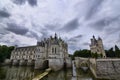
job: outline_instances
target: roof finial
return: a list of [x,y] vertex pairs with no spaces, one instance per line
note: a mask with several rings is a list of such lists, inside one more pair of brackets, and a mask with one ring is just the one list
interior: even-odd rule
[[55,32],[55,39],[57,39],[57,34]]
[[93,35],[94,40],[95,38],[95,36]]

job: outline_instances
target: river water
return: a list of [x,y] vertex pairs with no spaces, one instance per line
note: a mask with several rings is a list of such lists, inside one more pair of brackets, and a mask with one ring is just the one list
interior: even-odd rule
[[[35,70],[31,67],[17,67],[11,66],[13,67],[5,66],[4,67],[0,67],[0,80],[32,80],[32,78],[33,78],[39,74],[40,74],[44,71],[39,70]],[[41,80],[96,80],[92,78],[94,77],[92,76],[90,71],[85,72],[80,69],[76,70],[76,73],[74,72],[76,76],[73,76],[73,69],[66,69],[68,70],[63,70],[55,72],[52,72],[47,76],[43,79]]]

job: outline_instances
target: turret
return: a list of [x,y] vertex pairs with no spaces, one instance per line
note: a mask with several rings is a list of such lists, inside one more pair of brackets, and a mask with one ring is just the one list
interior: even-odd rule
[[99,36],[97,41],[100,47],[103,47],[103,43],[101,38]]
[[91,39],[91,43],[90,48],[92,53],[102,54],[102,57],[106,57],[103,45],[103,44],[102,40],[99,36],[97,40],[93,34],[93,38]]
[[99,36],[98,39],[98,40],[102,40]]
[[91,40],[91,45],[90,46],[94,45],[98,42],[97,41],[94,35],[93,34],[93,38]]

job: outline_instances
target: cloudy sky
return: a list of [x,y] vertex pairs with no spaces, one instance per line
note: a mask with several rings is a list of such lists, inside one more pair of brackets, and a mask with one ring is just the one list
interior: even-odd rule
[[3,45],[3,44],[8,45],[13,45],[24,46],[35,45],[37,41],[37,40],[41,40],[46,37],[53,36],[55,32],[60,36],[68,43],[69,49],[69,53],[71,53],[79,49],[89,49],[90,39],[94,34],[96,37],[100,36],[103,40],[105,50],[106,49],[108,49],[116,44],[120,47],[120,0],[0,0],[0,44]]

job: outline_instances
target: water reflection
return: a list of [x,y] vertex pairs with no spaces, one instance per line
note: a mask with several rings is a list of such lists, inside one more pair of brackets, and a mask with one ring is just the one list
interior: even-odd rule
[[92,73],[91,74],[90,70],[86,71],[83,71],[82,69],[78,69],[76,70],[77,72],[77,80],[97,80],[95,79],[94,79]]
[[71,80],[72,78],[72,70],[70,69],[66,69],[68,70],[63,70],[55,72],[52,72],[47,76],[43,79],[41,80]]
[[56,72],[53,72],[48,75],[48,76],[41,80],[96,80],[94,79],[93,78],[93,77],[90,71],[86,72],[85,72],[80,69],[76,69],[77,73],[77,76],[72,76],[72,69],[69,69],[65,71],[64,70]]
[[[31,80],[37,75],[42,73],[43,71],[38,70],[34,70],[32,67],[12,67],[6,66],[4,67],[0,67],[0,80]],[[72,72],[73,73],[72,69],[66,69],[68,70],[63,70],[55,72],[52,72],[47,76],[43,79],[41,80],[96,80],[94,79],[93,78],[90,71],[86,72],[85,72],[80,69],[76,69],[77,73],[76,72],[76,76],[73,76]]]
[[4,66],[6,67],[1,67],[0,70],[0,80],[33,80],[31,79],[35,77],[33,76],[35,76],[43,72],[44,71],[35,70],[31,67],[14,67]]

